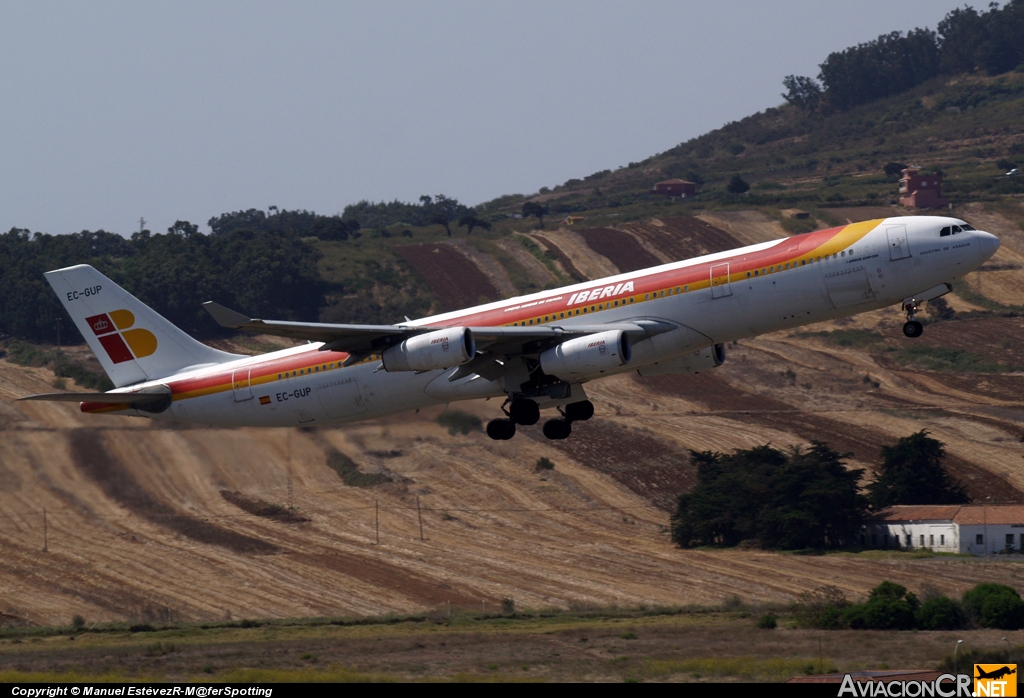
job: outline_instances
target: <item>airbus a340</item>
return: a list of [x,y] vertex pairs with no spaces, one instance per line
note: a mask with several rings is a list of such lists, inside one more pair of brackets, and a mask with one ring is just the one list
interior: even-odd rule
[[731,341],[899,304],[907,314],[903,332],[909,339],[922,335],[922,325],[914,318],[920,304],[950,292],[952,282],[980,266],[999,249],[998,238],[951,217],[915,216],[866,221],[705,256],[394,325],[347,325],[254,319],[210,301],[204,305],[219,325],[244,331],[307,340],[307,344],[253,357],[222,352],[193,339],[93,268],[84,264],[48,272],[46,277],[116,388],[108,393],[61,393],[29,396],[21,399],[77,401],[85,413],[127,415],[215,425],[288,426],[344,423],[466,399],[504,396],[503,415],[489,422],[486,433],[493,439],[512,439],[518,427],[537,424],[542,409],[557,409],[557,415],[544,423],[543,433],[554,440],[568,437],[573,422],[589,419],[595,411],[583,388],[587,382],[633,370],[645,375],[692,373],[720,366],[725,360],[724,345]]

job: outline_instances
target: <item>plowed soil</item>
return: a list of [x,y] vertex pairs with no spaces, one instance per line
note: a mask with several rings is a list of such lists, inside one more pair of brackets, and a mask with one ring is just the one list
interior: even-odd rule
[[622,226],[626,230],[663,253],[667,257],[666,261],[679,261],[703,255],[740,247],[743,243],[729,233],[695,217],[664,218],[659,226],[648,223],[629,223]]
[[445,312],[478,304],[487,300],[496,300],[502,297],[500,292],[481,270],[453,246],[441,243],[435,244],[403,246],[395,249],[416,271],[438,297],[443,305]]
[[662,264],[662,261],[645,249],[629,234],[619,230],[607,228],[587,228],[574,231],[586,240],[587,245],[595,251],[614,262],[620,271],[624,273]]

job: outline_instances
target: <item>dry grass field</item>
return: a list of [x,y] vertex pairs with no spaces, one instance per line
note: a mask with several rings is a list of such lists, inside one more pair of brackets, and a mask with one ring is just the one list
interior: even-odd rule
[[[874,470],[880,446],[925,428],[947,445],[949,467],[978,500],[1024,502],[1024,329],[1018,317],[976,314],[929,324],[915,355],[900,334],[901,314],[893,308],[730,345],[725,366],[694,376],[647,378],[626,375],[587,385],[598,414],[564,442],[547,441],[534,426],[508,442],[493,442],[480,432],[452,436],[436,422],[440,408],[330,429],[298,430],[182,428],[142,420],[82,415],[74,404],[14,403],[16,397],[53,389],[51,371],[0,362],[0,625],[63,625],[79,614],[88,622],[180,622],[421,613],[495,611],[507,597],[520,609],[716,605],[735,595],[748,604],[787,604],[803,592],[831,583],[857,599],[885,578],[918,590],[926,583],[954,595],[983,580],[1020,586],[1024,560],[870,553],[811,556],[747,550],[679,550],[669,542],[668,521],[675,498],[695,481],[688,450],[726,450],[760,444],[803,445],[816,438],[850,453],[849,465]],[[575,629],[559,629],[539,642],[528,633],[505,637],[495,625],[496,671],[484,666],[478,636],[448,627],[442,631],[464,659],[441,659],[435,642],[402,637],[393,652],[376,657],[370,642],[317,636],[280,656],[308,653],[355,671],[413,677],[416,671],[495,673],[507,678],[708,677],[709,671],[655,668],[648,661],[689,661],[717,654],[716,637],[751,638],[751,620],[720,617],[711,629],[684,615],[657,622],[668,639],[656,647],[616,639],[620,621],[610,621],[601,644],[581,641]],[[619,271],[613,260],[703,252],[769,238],[779,224],[752,214],[631,223],[593,243],[590,231],[548,231],[532,237],[566,266],[591,277]],[[426,281],[449,304],[472,303],[497,289],[471,253],[442,245],[405,247],[402,253],[417,269],[442,256],[448,262]],[[973,274],[967,287],[1007,306],[1024,297],[1024,234],[998,212],[977,212],[1005,242],[991,270]],[[183,649],[154,658],[107,663],[111,671],[192,675],[205,651]],[[0,646],[0,669],[50,670],[61,662],[37,660],[58,646],[51,639]],[[386,473],[392,481],[371,487],[348,487],[326,461],[335,448],[350,457],[364,473]],[[817,636],[787,629],[769,637],[793,638],[784,655],[801,662],[816,655]],[[885,657],[890,636],[856,635],[865,652],[848,661],[867,666]],[[1003,369],[980,373],[943,358],[942,348],[954,348]],[[102,656],[109,639],[78,638],[71,660]],[[542,664],[540,656],[582,657],[567,674],[548,658],[544,674],[515,668]],[[499,414],[496,400],[457,405],[485,421]],[[949,640],[921,633],[922,663]],[[244,656],[245,635],[232,635],[220,657]],[[727,650],[739,656],[773,657],[770,645]],[[949,305],[960,312],[979,307],[955,296]],[[554,470],[534,470],[542,456],[556,463]],[[476,278],[472,289],[454,283]]]

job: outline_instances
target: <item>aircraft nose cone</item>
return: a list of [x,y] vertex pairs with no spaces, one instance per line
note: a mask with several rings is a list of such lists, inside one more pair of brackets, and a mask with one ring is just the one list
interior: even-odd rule
[[979,244],[987,259],[992,257],[998,250],[1001,244],[999,238],[987,232],[978,232]]

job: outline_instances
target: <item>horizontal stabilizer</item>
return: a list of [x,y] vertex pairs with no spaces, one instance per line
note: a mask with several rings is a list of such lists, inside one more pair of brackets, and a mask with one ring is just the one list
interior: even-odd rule
[[166,386],[156,386],[139,391],[119,393],[110,392],[102,393],[49,393],[32,395],[18,398],[18,401],[50,401],[87,402],[103,404],[124,404],[122,405],[156,403],[167,400],[171,394],[171,390]]

